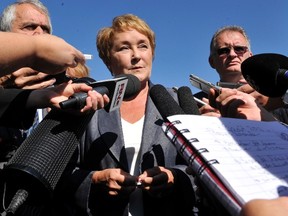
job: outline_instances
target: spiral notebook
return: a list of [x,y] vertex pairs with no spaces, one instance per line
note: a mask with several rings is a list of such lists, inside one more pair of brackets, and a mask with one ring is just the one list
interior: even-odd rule
[[227,118],[222,118],[194,115],[175,115],[167,118],[169,120],[162,127],[167,136],[172,140],[178,151],[190,165],[195,175],[197,175],[202,183],[223,205],[232,215],[239,215],[243,204],[254,198],[270,199],[282,196],[288,196],[288,128],[277,121],[269,122],[264,122]]

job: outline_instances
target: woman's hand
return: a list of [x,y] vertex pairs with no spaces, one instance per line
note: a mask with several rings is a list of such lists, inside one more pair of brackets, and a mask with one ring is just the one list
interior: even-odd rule
[[146,170],[140,175],[138,180],[141,181],[142,185],[141,187],[142,189],[147,191],[153,196],[159,197],[163,196],[171,190],[175,182],[174,176],[177,173],[173,173],[173,169],[168,169],[160,166],[158,167],[154,167],[150,169]]
[[126,172],[118,168],[110,168],[112,169],[107,169],[99,171],[95,171],[92,176],[92,182],[95,184],[102,184],[106,186],[108,190],[109,195],[115,196],[118,195],[130,195],[136,188],[137,179],[139,179],[135,176],[133,176]]

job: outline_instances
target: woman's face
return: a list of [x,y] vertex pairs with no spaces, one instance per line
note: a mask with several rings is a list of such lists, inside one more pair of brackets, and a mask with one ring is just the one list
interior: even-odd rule
[[111,50],[111,61],[109,67],[110,71],[112,72],[114,76],[121,74],[132,74],[138,77],[140,81],[148,81],[150,78],[152,67],[153,56],[152,55],[152,49],[148,39],[146,36],[133,29],[134,30],[128,30],[123,32],[119,32],[114,35],[114,39],[113,46]]

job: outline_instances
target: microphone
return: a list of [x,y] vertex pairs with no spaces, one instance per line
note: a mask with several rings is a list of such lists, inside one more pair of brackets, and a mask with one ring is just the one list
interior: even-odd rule
[[14,196],[7,209],[5,209],[5,212],[1,213],[1,216],[3,216],[14,215],[15,213],[18,209],[23,203],[27,198],[28,194],[28,192],[22,189],[19,189]]
[[[87,80],[87,78],[80,78],[73,82],[79,83],[84,82],[88,85],[92,86],[94,90],[103,95],[106,94],[110,99],[109,104],[105,106],[105,110],[108,112],[112,111],[118,108],[121,104],[120,102],[125,98],[129,98],[139,91],[140,87],[140,83],[139,79],[135,76],[131,74],[122,74],[120,75],[114,77],[116,78],[96,82],[93,79]],[[64,101],[59,104],[62,109],[68,109],[73,108],[80,109],[84,107],[86,103],[87,93],[85,92],[79,92],[71,96],[68,100]]]
[[152,86],[150,90],[150,96],[155,105],[159,111],[161,115],[164,120],[167,120],[167,117],[178,114],[185,114],[185,113],[181,107],[179,105],[173,98],[170,94],[165,87],[159,84],[155,84],[157,85]]
[[254,89],[260,93],[269,97],[282,97],[286,92],[288,88],[288,57],[280,54],[270,53],[263,53],[265,54],[260,54],[252,56],[243,61],[241,65],[242,74],[246,80]]
[[195,100],[191,90],[190,88],[186,86],[181,86],[183,87],[178,88],[177,93],[179,104],[180,106],[186,114],[189,114],[200,115],[199,109],[197,104]]
[[[76,149],[79,143],[79,141],[92,117],[95,112],[90,112],[83,115],[72,115],[62,110],[56,110],[52,109],[45,117],[20,146],[4,168],[3,171],[3,176],[5,181],[6,187],[10,194],[15,194],[14,200],[21,200],[22,204],[24,198],[27,203],[35,205],[41,204],[50,199],[59,180]],[[131,91],[128,94],[130,98],[133,94],[137,94],[140,89],[140,81],[129,76],[128,85]],[[19,203],[17,206],[10,206],[10,209],[15,209],[19,207]],[[20,192],[24,190],[28,193]],[[24,193],[26,197],[22,197]]]

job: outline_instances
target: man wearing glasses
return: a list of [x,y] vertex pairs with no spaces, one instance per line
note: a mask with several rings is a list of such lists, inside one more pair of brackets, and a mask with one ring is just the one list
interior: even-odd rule
[[[241,71],[241,63],[246,59],[253,55],[250,48],[250,42],[248,37],[245,31],[242,27],[236,26],[226,26],[217,30],[214,34],[211,40],[210,45],[209,65],[214,68],[219,75],[219,83],[246,83]],[[217,110],[215,110],[209,106],[201,108],[201,112],[207,114],[207,115],[220,116]],[[203,92],[197,92],[194,96],[200,99],[204,98],[208,98],[207,94]]]
[[213,36],[211,40],[210,47],[210,53],[209,60],[210,66],[216,70],[220,78],[220,82],[230,82],[234,83],[241,82],[245,82],[244,78],[241,72],[241,63],[246,59],[252,56],[249,39],[246,33],[242,27],[236,26],[227,26],[218,30]]
[[[219,80],[218,84],[223,87],[228,87],[224,85],[233,83],[238,85],[233,86],[239,90],[252,95],[257,101],[262,106],[269,111],[272,111],[279,107],[284,107],[283,98],[270,98],[261,94],[256,91],[249,85],[248,85],[243,76],[241,70],[241,65],[243,61],[253,55],[251,49],[250,45],[250,41],[245,31],[242,27],[238,26],[226,26],[217,30],[214,34],[211,40],[210,47],[209,63],[211,67],[215,69],[219,75]],[[219,111],[207,105],[208,106],[201,107],[200,110],[201,114],[216,116],[220,116]],[[206,96],[202,93],[198,93],[194,95],[201,99]]]

